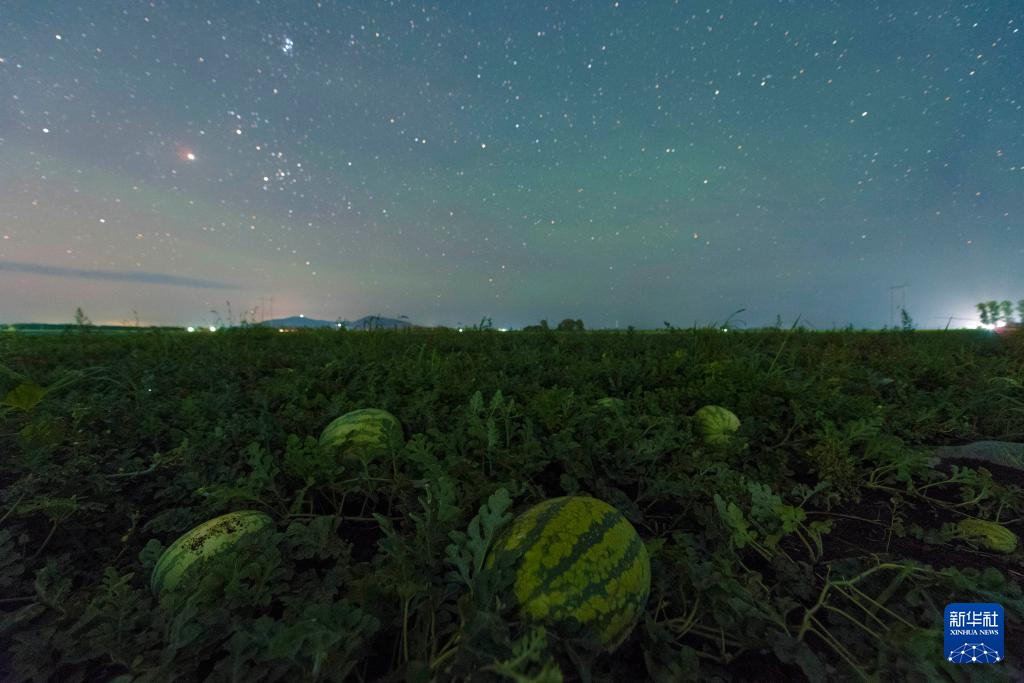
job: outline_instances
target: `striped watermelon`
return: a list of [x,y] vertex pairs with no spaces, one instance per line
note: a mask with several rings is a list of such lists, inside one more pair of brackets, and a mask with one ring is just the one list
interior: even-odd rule
[[706,443],[713,445],[721,445],[728,444],[741,425],[739,418],[731,411],[723,407],[715,405],[705,405],[693,415],[699,432],[703,435]]
[[321,433],[319,440],[321,450],[360,460],[365,463],[373,459],[387,455],[401,449],[405,443],[401,424],[391,413],[380,409],[360,409],[345,414],[332,421]]
[[150,583],[153,593],[157,595],[174,589],[188,569],[199,562],[212,558],[222,551],[228,548],[241,537],[274,525],[273,520],[266,514],[256,511],[237,511],[214,518],[197,526],[180,537],[162,554],[153,570]]
[[643,612],[649,595],[651,576],[649,557],[643,541],[626,518],[612,506],[592,497],[570,496],[547,500],[531,508],[515,519],[510,527],[497,541],[489,559],[492,566],[497,553],[505,551],[515,553],[515,580],[513,589],[524,618],[532,621],[569,624],[577,622],[610,653],[627,638]]
[[957,528],[962,538],[970,539],[976,541],[984,548],[998,552],[1009,554],[1014,552],[1018,544],[1018,540],[1016,534],[1005,526],[996,522],[985,520],[967,518],[959,521]]

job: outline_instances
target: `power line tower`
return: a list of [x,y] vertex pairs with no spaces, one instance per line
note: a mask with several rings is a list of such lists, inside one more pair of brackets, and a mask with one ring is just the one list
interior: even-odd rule
[[906,289],[910,285],[905,283],[903,284],[889,287],[890,295],[890,327],[894,327],[896,311],[897,310],[896,301],[896,291],[899,290],[899,303],[898,310],[905,310],[906,300]]

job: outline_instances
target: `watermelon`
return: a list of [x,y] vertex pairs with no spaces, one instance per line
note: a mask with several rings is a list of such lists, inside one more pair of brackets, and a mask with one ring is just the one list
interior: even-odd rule
[[985,548],[994,551],[1007,554],[1013,553],[1019,543],[1016,534],[1001,524],[991,521],[969,518],[961,520],[957,525],[960,537],[975,541]]
[[344,458],[352,458],[366,463],[378,457],[382,457],[401,449],[405,443],[401,423],[389,412],[379,409],[361,409],[344,414],[328,424],[319,437],[319,446],[322,451],[339,454]]
[[180,537],[162,554],[153,570],[150,583],[153,593],[158,596],[174,589],[188,569],[196,564],[214,557],[231,546],[240,538],[266,528],[273,527],[274,523],[270,517],[262,512],[249,510],[229,513],[212,519],[197,526]]
[[728,443],[733,435],[740,427],[740,420],[734,413],[724,407],[713,405],[706,405],[697,411],[694,416],[699,431],[702,435],[706,443],[713,445],[722,445]]
[[606,397],[596,400],[597,407],[619,412],[625,409],[625,403],[622,399],[613,397]]
[[567,496],[544,501],[522,513],[498,539],[487,561],[492,566],[499,552],[512,552],[515,575],[513,590],[523,618],[528,621],[553,625],[579,625],[609,653],[626,639],[644,611],[650,590],[651,574],[649,557],[643,541],[629,522],[617,509],[599,499],[583,496]]

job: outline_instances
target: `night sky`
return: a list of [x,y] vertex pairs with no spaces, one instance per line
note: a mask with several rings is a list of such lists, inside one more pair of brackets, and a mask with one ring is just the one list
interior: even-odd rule
[[1024,298],[1024,2],[1010,0],[963,3],[939,0],[550,2],[143,2],[4,0],[0,6],[0,322],[70,322],[78,305],[95,321],[170,324],[211,324],[230,300],[235,317],[273,297],[275,317],[299,314],[326,319],[405,315],[418,324],[476,324],[484,315],[507,327],[579,317],[589,327],[711,324],[744,307],[738,321],[751,327],[795,320],[817,328],[889,325],[892,285],[919,327],[975,326],[979,300]]

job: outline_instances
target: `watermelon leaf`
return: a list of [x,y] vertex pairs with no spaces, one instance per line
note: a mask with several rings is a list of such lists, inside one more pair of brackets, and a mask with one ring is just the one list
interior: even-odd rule
[[[37,571],[34,584],[39,603],[46,605],[64,615],[66,612],[64,607],[72,587],[72,579],[69,575],[69,568],[57,558],[49,557],[45,566]],[[132,575],[128,574],[129,580]]]
[[312,679],[319,679],[326,667],[331,668],[331,680],[341,680],[347,677],[358,662],[359,654],[366,639],[374,634],[380,624],[374,617],[363,612],[357,605],[345,600],[325,604],[306,605],[302,611],[284,625],[277,626],[268,644],[265,657],[270,660],[279,659],[301,663]]
[[23,573],[25,568],[22,555],[18,550],[9,530],[0,528],[0,589],[9,589]]
[[[563,679],[561,670],[548,653],[548,640],[544,627],[535,627],[515,643],[511,658],[483,667],[483,670],[491,671],[519,683],[562,683]],[[530,673],[530,669],[539,665],[541,669],[535,673]]]
[[26,381],[19,385],[7,393],[0,405],[3,405],[28,411],[35,407],[45,397],[47,390],[30,381]]
[[782,632],[776,634],[772,644],[774,653],[782,662],[798,665],[806,676],[809,681],[824,681],[828,679],[828,672],[824,664],[813,650],[803,641]]
[[158,539],[150,539],[139,553],[138,558],[144,570],[151,572],[166,548]]
[[[130,662],[142,652],[151,652],[151,648],[158,642],[159,634],[151,625],[152,613],[140,591],[132,587],[134,572],[120,573],[116,568],[109,566],[104,569],[102,580],[95,594],[69,629],[69,635],[82,652],[105,651],[114,661]],[[64,603],[69,615],[78,613],[77,609],[72,608],[73,600]]]
[[280,468],[277,464],[274,456],[266,451],[258,441],[252,441],[244,449],[245,458],[251,469],[247,483],[252,490],[257,492],[272,486],[275,478],[280,472]]
[[457,571],[456,576],[472,588],[474,578],[482,569],[490,546],[500,530],[512,517],[507,511],[511,505],[511,499],[506,488],[499,488],[480,508],[478,513],[469,523],[468,534],[460,531],[451,531],[449,537],[455,542],[447,546],[446,551],[449,562],[455,566]]
[[714,503],[721,517],[732,531],[732,540],[735,546],[739,549],[743,549],[747,544],[755,539],[755,534],[749,528],[749,524],[739,507],[730,501],[727,505],[720,495],[716,493],[714,496]]
[[335,560],[348,555],[349,547],[337,534],[337,528],[340,520],[335,516],[322,515],[306,520],[292,520],[285,532],[287,546],[291,557],[304,560],[314,558]]
[[189,599],[182,605],[180,610],[176,611],[173,618],[167,626],[165,639],[168,648],[174,651],[185,648],[203,633],[203,627],[197,618],[201,611],[196,605],[194,600]]

